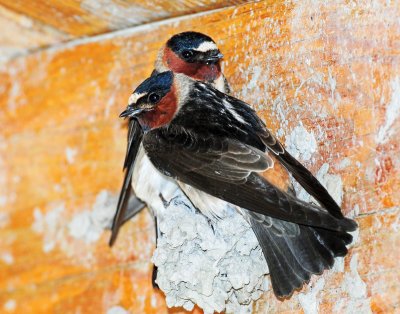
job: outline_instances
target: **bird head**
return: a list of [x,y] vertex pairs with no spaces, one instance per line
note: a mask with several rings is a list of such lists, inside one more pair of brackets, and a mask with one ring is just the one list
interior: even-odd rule
[[160,51],[155,67],[157,71],[162,72],[160,71],[170,70],[176,73],[182,73],[195,79],[208,82],[212,82],[218,78],[221,74],[220,61],[223,57],[215,42],[208,36],[204,34],[196,32],[184,32],[173,36],[169,39],[164,47]]
[[137,119],[145,131],[159,127],[168,124],[173,118],[178,109],[180,94],[182,93],[178,91],[179,84],[174,84],[176,77],[172,71],[166,71],[152,76],[141,83],[131,95],[128,101],[128,105],[125,111],[120,114],[120,117]]

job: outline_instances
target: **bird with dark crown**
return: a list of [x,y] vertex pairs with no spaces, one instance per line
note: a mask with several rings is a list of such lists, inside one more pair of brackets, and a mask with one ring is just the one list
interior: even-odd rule
[[[212,38],[204,34],[196,32],[185,32],[173,35],[159,51],[152,75],[168,70],[185,74],[199,80],[207,82],[223,92],[229,93],[229,86],[224,76],[221,72],[221,68],[220,61],[223,56]],[[157,172],[153,172],[153,168],[147,166],[149,163],[142,159],[145,158],[140,145],[142,133],[135,119],[129,120],[128,143],[124,164],[125,176],[112,226],[112,233],[109,245],[113,245],[117,237],[120,227],[127,221],[143,209],[146,202],[153,212],[162,205],[162,201],[159,196],[160,192],[159,187],[164,185],[156,183],[154,186],[151,182],[144,186],[142,182],[137,186],[138,181],[137,177],[142,175],[148,178],[154,178],[153,182],[160,180],[168,185],[168,181],[164,182],[162,177],[159,177]],[[136,176],[132,175],[136,170]],[[176,185],[174,189],[180,189]]]
[[[280,298],[287,297],[309,280],[311,275],[332,267],[336,256],[347,255],[347,244],[351,243],[352,237],[349,233],[357,228],[358,224],[342,215],[340,208],[308,170],[292,157],[266,127],[249,105],[216,89],[209,84],[195,80],[183,74],[167,71],[154,75],[143,82],[130,97],[128,107],[120,116],[137,120],[143,132],[142,145],[145,155],[154,167],[173,184],[183,190],[193,204],[197,208],[212,221],[221,218],[220,210],[224,207],[231,206],[244,216],[252,228],[262,249],[270,271],[272,285],[275,293]],[[289,179],[288,171],[312,194],[316,196],[322,207],[302,201],[294,195],[288,182],[275,183],[267,172]]]

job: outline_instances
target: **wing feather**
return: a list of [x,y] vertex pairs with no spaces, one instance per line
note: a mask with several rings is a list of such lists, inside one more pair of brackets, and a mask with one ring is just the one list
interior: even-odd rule
[[[112,246],[116,239],[120,228],[127,219],[127,217],[131,217],[138,212],[145,206],[144,203],[135,196],[132,190],[131,183],[135,161],[138,150],[143,137],[143,131],[139,124],[134,118],[129,121],[128,135],[127,142],[128,142],[126,154],[124,162],[124,167],[125,173],[123,183],[117,205],[117,209],[113,219],[111,230],[111,236],[109,241],[109,245]],[[130,207],[132,203],[135,204],[135,208]]]
[[264,130],[259,133],[260,138],[270,151],[274,153],[278,159],[293,176],[308,193],[312,196],[333,215],[338,218],[342,218],[344,217],[339,206],[326,189],[314,176],[313,174],[298,161],[288,152],[284,148],[280,142],[270,133],[268,129],[264,128]]
[[312,173],[299,162],[288,152],[274,135],[269,131],[253,109],[242,101],[214,90],[214,99],[203,100],[203,102],[207,101],[212,102],[214,106],[217,105],[219,97],[225,102],[228,102],[232,108],[235,108],[237,114],[240,115],[242,120],[246,122],[245,124],[240,124],[240,121],[230,120],[231,124],[237,124],[236,128],[245,132],[248,143],[252,142],[255,146],[260,140],[266,147],[267,151],[274,153],[276,157],[283,165],[301,185],[306,191],[318,201],[320,205],[327,209],[332,215],[340,219],[344,217],[339,206],[326,189],[315,177]]
[[162,172],[196,188],[240,207],[268,216],[296,223],[324,228],[337,231],[350,231],[356,228],[356,223],[349,219],[339,219],[334,217],[322,208],[304,202],[280,190],[261,177],[258,172],[265,171],[273,166],[273,160],[265,153],[256,148],[225,137],[201,137],[182,129],[179,133],[179,126],[174,126],[172,141],[168,129],[162,128],[151,131],[144,137],[144,147],[150,159],[156,167]]

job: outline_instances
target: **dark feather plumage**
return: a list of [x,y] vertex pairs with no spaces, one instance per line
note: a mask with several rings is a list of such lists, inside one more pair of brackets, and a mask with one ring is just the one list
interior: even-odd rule
[[[347,252],[346,245],[352,241],[352,236],[346,232],[355,230],[357,225],[354,221],[343,217],[339,207],[333,200],[327,191],[309,171],[291,156],[268,130],[252,109],[244,102],[224,94],[203,83],[195,82],[186,101],[169,126],[148,132],[144,138],[144,146],[149,157],[155,166],[162,172],[207,193],[244,208],[244,213],[253,229],[262,249],[270,270],[272,284],[275,294],[279,297],[287,297],[309,280],[311,275],[321,273],[324,269],[331,268],[336,256],[344,256]],[[314,196],[326,209],[299,200],[289,192],[281,191],[256,173],[272,167],[268,153],[273,154],[285,166],[310,194]]]
[[143,131],[136,119],[130,119],[129,123],[127,143],[128,142],[126,154],[124,162],[124,169],[125,173],[123,183],[119,197],[116,213],[115,213],[111,229],[111,236],[109,241],[109,245],[112,246],[116,239],[121,225],[140,211],[146,205],[138,199],[134,194],[132,190],[131,183],[135,160],[141,142],[143,137]]
[[[162,172],[196,188],[245,209],[275,218],[310,226],[314,226],[336,231],[354,231],[357,225],[350,219],[338,219],[319,207],[302,201],[277,188],[256,173],[267,169],[270,165],[270,161],[265,153],[255,148],[230,138],[204,134],[199,135],[173,123],[167,128],[162,128],[151,131],[144,137],[144,147],[150,159],[157,168]],[[259,158],[256,162],[248,156],[255,156]],[[232,158],[236,155],[237,159]]]
[[[110,245],[115,242],[119,229],[126,221],[138,213],[141,209],[145,207],[145,204],[138,199],[131,188],[126,184],[130,185],[132,178],[131,178],[138,147],[140,143],[142,134],[139,136],[139,130],[137,129],[139,125],[135,119],[131,119],[129,122],[128,139],[127,151],[124,163],[124,170],[126,170],[123,187],[121,191],[116,213],[113,220],[112,229],[112,233],[110,241]],[[165,44],[178,54],[180,54],[183,50],[196,48],[204,42],[213,42],[212,38],[204,34],[196,32],[185,32],[172,36]],[[229,92],[230,91],[228,83],[225,77],[223,77],[225,91]],[[156,68],[151,72],[151,77],[153,77],[160,73]],[[148,89],[150,86],[142,83],[140,87]],[[137,145],[137,147],[131,146],[133,145]]]
[[[261,150],[267,150],[274,153],[276,157],[287,169],[309,194],[315,198],[320,204],[333,215],[338,218],[343,218],[340,208],[323,185],[313,176],[314,175],[284,149],[281,143],[273,136],[256,114],[247,104],[233,97],[227,95],[203,83],[196,83],[189,99],[197,99],[196,108],[182,108],[191,114],[196,114],[196,123],[200,132],[200,128],[237,139],[255,147]],[[248,123],[244,124],[238,121],[228,112],[223,104],[223,101],[229,102],[236,112]],[[216,118],[216,122],[207,123],[212,116]],[[181,116],[187,116],[184,111]],[[226,133],[219,129],[224,128]]]
[[317,201],[333,215],[338,218],[342,218],[344,217],[339,206],[332,197],[323,185],[316,179],[312,173],[299,162],[288,152],[284,148],[274,136],[265,128],[265,132],[259,134],[260,137],[269,150],[275,154],[277,158],[309,194],[314,197]]
[[259,242],[266,260],[269,267],[272,285],[275,293],[278,297],[283,298],[290,296],[294,291],[302,286],[304,282],[308,281],[312,274],[319,274],[325,269],[332,268],[334,261],[334,257],[341,256],[345,256],[347,252],[346,244],[350,243],[353,237],[349,234],[344,232],[335,232],[324,229],[305,226],[272,218],[269,218],[268,223],[260,221],[259,215],[249,212],[247,212],[251,226]]

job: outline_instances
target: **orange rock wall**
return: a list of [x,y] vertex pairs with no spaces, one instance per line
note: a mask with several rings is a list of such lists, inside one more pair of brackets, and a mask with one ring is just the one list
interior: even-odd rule
[[400,146],[400,4],[395,1],[262,1],[152,24],[71,42],[14,59],[2,65],[0,71],[0,233],[0,313],[112,313],[118,305],[130,313],[168,313],[162,294],[153,292],[150,284],[151,268],[150,260],[154,246],[153,223],[147,210],[123,228],[116,245],[111,250],[107,245],[110,232],[105,230],[100,215],[108,215],[100,208],[112,210],[121,184],[127,126],[118,117],[133,89],[150,73],[158,48],[174,33],[187,30],[197,30],[208,34],[216,40],[225,56],[224,69],[236,95],[250,103],[284,143],[297,127],[303,127],[316,139],[317,149],[305,163],[315,173],[325,164],[329,164],[329,172],[343,183],[343,211],[358,220],[360,229],[349,255],[332,270],[312,279],[311,283],[289,300],[281,303],[269,291],[254,306],[254,313],[314,313],[316,309],[321,313],[400,313],[400,217]]

